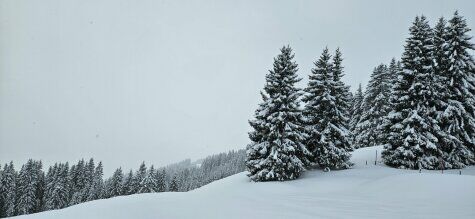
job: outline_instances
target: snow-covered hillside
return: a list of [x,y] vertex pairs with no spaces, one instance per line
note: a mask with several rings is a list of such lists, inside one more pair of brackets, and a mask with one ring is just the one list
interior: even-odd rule
[[446,171],[442,174],[438,171],[424,171],[400,170],[386,167],[382,164],[374,165],[376,151],[381,151],[382,147],[371,147],[354,151],[352,160],[355,164],[353,169],[339,171],[323,172],[319,170],[307,171],[300,179],[286,182],[250,182],[244,172],[215,182],[193,191],[184,193],[161,193],[133,195],[89,202],[64,209],[23,216],[18,218],[44,219],[65,218],[112,219],[145,218],[201,218],[205,219],[214,218],[341,218],[475,218],[475,167],[465,168],[460,176],[458,170]]

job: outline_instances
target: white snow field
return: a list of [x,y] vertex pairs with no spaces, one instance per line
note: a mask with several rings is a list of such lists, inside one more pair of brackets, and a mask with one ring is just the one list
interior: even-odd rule
[[[64,209],[23,216],[18,218],[45,219],[63,218],[68,219],[78,218],[83,219],[148,219],[201,218],[205,219],[220,218],[228,219],[233,218],[293,218],[419,218],[475,218],[475,167],[465,168],[460,176],[458,170],[447,171],[443,174],[439,171],[424,171],[400,170],[387,167],[382,164],[374,165],[376,150],[381,151],[382,147],[372,147],[356,150],[353,154],[352,160],[355,164],[354,169],[328,172],[317,170],[308,171],[297,181],[251,183],[244,172],[212,183],[196,190],[184,193],[162,193],[133,195],[89,202]],[[364,165],[367,159],[369,165]]]

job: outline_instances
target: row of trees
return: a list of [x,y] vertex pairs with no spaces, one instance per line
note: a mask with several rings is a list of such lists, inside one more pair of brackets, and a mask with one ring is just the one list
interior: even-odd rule
[[[357,106],[357,111],[362,112],[355,125],[350,128],[354,134],[354,147],[360,147],[384,144],[383,159],[387,165],[399,168],[421,169],[461,168],[475,163],[475,63],[469,51],[474,49],[465,19],[456,12],[448,22],[444,18],[440,18],[434,28],[430,27],[428,20],[425,16],[416,17],[410,29],[410,35],[406,42],[401,61],[392,60],[389,66],[381,65],[375,69],[367,86],[363,101]],[[361,94],[356,93],[357,97],[361,100]]]
[[[286,46],[281,49],[281,53],[274,60],[273,68],[266,76],[266,85],[261,93],[263,101],[256,111],[254,120],[250,120],[250,124],[254,130],[248,134],[252,142],[247,147],[246,165],[251,179],[255,181],[288,180],[298,178],[303,170],[307,167],[317,164],[325,168],[347,168],[351,166],[349,153],[352,149],[349,138],[348,126],[351,95],[348,87],[341,80],[343,75],[342,58],[341,52],[337,48],[333,60],[326,47],[312,70],[307,87],[303,90],[296,87],[296,83],[301,80],[297,75],[298,65],[293,61],[294,55],[290,47]],[[301,100],[305,104],[302,108]]]
[[93,159],[87,161],[81,160],[71,166],[67,163],[57,163],[50,167],[46,173],[42,169],[41,161],[28,160],[22,167],[19,172],[15,170],[13,163],[5,164],[3,170],[0,170],[0,217],[6,217],[34,213],[48,210],[64,208],[73,205],[94,200],[141,193],[188,191],[202,186],[216,180],[241,172],[245,169],[244,163],[245,151],[240,150],[213,155],[193,163],[189,160],[157,169],[153,166],[147,167],[143,162],[137,170],[124,173],[121,168],[116,169],[111,177],[103,181],[103,166],[101,162],[96,165]]
[[286,180],[297,178],[305,168],[316,165],[322,168],[338,169],[351,167],[349,152],[356,148],[378,145],[384,145],[383,158],[386,164],[392,167],[418,169],[461,168],[475,163],[475,63],[469,51],[474,49],[465,19],[456,12],[448,22],[441,17],[433,30],[424,16],[416,17],[410,31],[401,60],[392,59],[389,65],[381,64],[375,68],[365,91],[359,86],[355,94],[351,94],[348,87],[341,80],[343,73],[341,53],[338,49],[332,58],[326,48],[313,67],[306,89],[298,89],[295,84],[300,80],[297,75],[297,64],[292,60],[294,55],[288,46],[281,49],[281,53],[274,60],[274,67],[266,76],[266,84],[261,94],[263,100],[250,123],[253,130],[249,135],[251,142],[247,147],[246,165],[251,179],[255,181]]

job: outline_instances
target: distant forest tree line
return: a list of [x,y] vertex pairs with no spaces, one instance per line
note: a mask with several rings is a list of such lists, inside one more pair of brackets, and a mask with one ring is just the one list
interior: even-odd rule
[[245,150],[233,151],[213,155],[192,163],[189,159],[175,164],[160,168],[155,168],[152,164],[149,168],[143,162],[137,170],[125,172],[120,168],[116,169],[110,178],[103,180],[103,162],[96,163],[92,158],[88,161],[80,160],[74,165],[67,163],[56,163],[45,172],[41,161],[29,160],[17,171],[14,167],[13,162],[6,164],[0,172],[0,217],[7,217],[21,215],[62,208],[89,201],[127,195],[142,193],[171,192],[186,192],[231,175],[244,171]]

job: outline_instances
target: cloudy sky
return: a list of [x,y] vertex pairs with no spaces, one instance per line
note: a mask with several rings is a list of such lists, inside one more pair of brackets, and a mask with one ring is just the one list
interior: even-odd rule
[[41,159],[48,165],[56,161],[76,161],[81,158],[93,157],[104,162],[107,175],[115,167],[136,168],[141,161],[160,166],[187,158],[196,159],[210,154],[243,148],[249,142],[247,135],[249,128],[247,121],[251,117],[259,101],[259,92],[264,84],[264,76],[271,67],[273,58],[281,46],[289,44],[294,48],[300,76],[306,78],[315,60],[326,45],[332,50],[341,46],[346,72],[345,81],[354,88],[360,83],[366,84],[373,67],[401,54],[409,26],[416,15],[425,14],[434,24],[439,16],[449,17],[457,9],[466,17],[470,27],[475,29],[475,1],[270,1],[167,1],[145,0],[141,1],[123,0],[0,0],[0,164],[12,160],[18,165],[30,158]]

